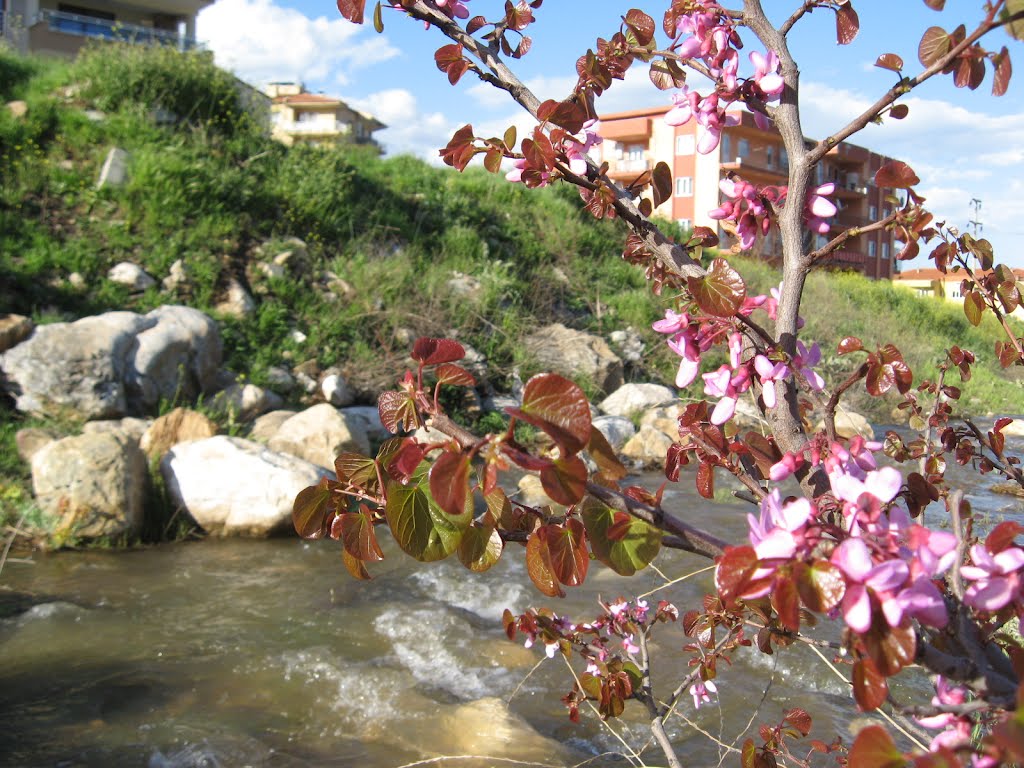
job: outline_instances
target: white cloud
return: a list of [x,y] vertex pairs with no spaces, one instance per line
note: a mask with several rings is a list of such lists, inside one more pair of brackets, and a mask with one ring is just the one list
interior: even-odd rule
[[234,71],[239,77],[257,85],[273,81],[322,81],[329,78],[342,85],[347,82],[347,73],[395,57],[399,52],[382,36],[369,36],[365,30],[340,18],[330,20],[323,16],[312,20],[296,10],[281,7],[268,0],[219,0],[198,14],[197,35],[213,51],[218,64]]
[[441,162],[437,151],[446,145],[461,124],[453,122],[441,112],[423,112],[415,95],[407,89],[389,89],[372,94],[364,99],[348,99],[349,103],[355,108],[371,114],[389,126],[374,136],[384,147],[388,155],[413,154],[436,164]]

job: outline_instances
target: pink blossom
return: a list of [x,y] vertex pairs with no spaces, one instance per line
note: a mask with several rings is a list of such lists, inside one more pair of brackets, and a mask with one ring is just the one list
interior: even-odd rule
[[705,394],[721,398],[715,407],[710,418],[711,424],[720,425],[731,419],[734,414],[739,395],[749,388],[750,375],[747,367],[740,367],[734,375],[728,365],[722,365],[716,372],[702,374],[705,382]]
[[774,408],[777,402],[775,387],[775,382],[780,381],[788,377],[790,372],[788,366],[783,363],[772,363],[765,355],[756,355],[753,362],[762,387],[762,397],[767,408]]
[[804,459],[802,455],[788,452],[783,455],[782,459],[771,466],[769,470],[769,477],[774,482],[781,482],[798,470],[804,464]]
[[973,565],[960,568],[961,576],[973,582],[964,595],[964,603],[979,610],[992,611],[999,610],[1018,597],[1021,589],[1020,570],[1024,565],[1024,550],[1017,547],[1010,547],[993,556],[984,545],[979,543],[971,547],[970,554]]
[[435,0],[437,6],[441,9],[446,10],[453,16],[457,18],[469,18],[469,12],[465,4],[469,0]]
[[769,51],[766,57],[759,52],[754,51],[749,54],[750,61],[755,67],[754,81],[765,96],[765,101],[771,101],[777,99],[784,89],[785,83],[778,71],[780,64],[777,54],[773,51]]
[[837,206],[824,195],[831,195],[835,190],[835,183],[827,183],[809,191],[805,211],[808,227],[819,234],[826,234],[831,230],[827,220],[837,214]]
[[[936,681],[936,695],[932,697],[931,702],[934,707],[943,706],[958,705],[966,702],[966,690],[960,687],[951,686],[943,676],[937,676]],[[922,726],[928,728],[948,728],[958,717],[951,713],[941,713],[933,716],[914,719]]]
[[756,519],[748,513],[748,521],[750,529],[749,538],[752,546],[760,559],[790,558],[805,545],[805,528],[813,513],[813,508],[807,499],[801,498],[782,504],[778,489],[775,489],[761,501],[760,519]]
[[665,114],[663,119],[666,124],[674,127],[686,124],[696,112],[700,97],[698,93],[685,86],[680,91],[671,95],[674,106]]
[[797,341],[797,352],[792,361],[793,367],[805,380],[809,388],[816,392],[824,389],[825,383],[823,379],[813,368],[821,362],[821,353],[819,345],[815,342],[809,350],[802,341]]
[[849,538],[837,547],[831,558],[832,563],[841,569],[846,577],[846,589],[842,602],[842,611],[845,621],[855,632],[864,633],[871,627],[872,617],[870,594],[874,592],[880,603],[885,617],[890,626],[898,626],[902,621],[904,609],[895,598],[894,592],[905,584],[909,576],[909,567],[901,560],[885,560],[876,565],[864,540],[859,538]]
[[640,652],[640,647],[636,645],[633,639],[633,634],[623,636],[622,640],[622,644],[625,651],[630,654],[636,654]]
[[711,703],[711,694],[717,694],[717,686],[711,681],[703,681],[699,680],[689,687],[689,691],[693,698],[695,708],[699,709],[702,703]]

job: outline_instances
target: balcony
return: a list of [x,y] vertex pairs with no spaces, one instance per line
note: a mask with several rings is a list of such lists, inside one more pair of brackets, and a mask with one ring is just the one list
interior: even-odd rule
[[44,24],[49,31],[69,35],[148,45],[156,44],[173,46],[183,50],[190,50],[198,46],[196,39],[182,35],[175,31],[157,29],[150,27],[130,24],[66,12],[43,9],[31,21],[29,27],[33,28]]
[[350,124],[335,120],[336,121],[284,121],[274,123],[274,127],[283,133],[311,135],[334,135],[347,133],[352,129]]

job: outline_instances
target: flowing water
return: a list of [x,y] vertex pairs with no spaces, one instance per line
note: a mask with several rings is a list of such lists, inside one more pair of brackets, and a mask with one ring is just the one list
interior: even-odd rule
[[[595,563],[587,583],[559,602],[542,597],[531,588],[515,545],[492,572],[475,576],[453,561],[417,566],[390,546],[371,583],[352,581],[341,564],[337,542],[205,540],[129,551],[90,551],[36,557],[35,564],[7,563],[0,582],[0,604],[33,606],[0,622],[0,766],[146,766],[150,768],[205,766],[396,766],[451,755],[430,765],[466,766],[513,765],[505,759],[547,765],[629,766],[622,754],[646,745],[645,715],[634,702],[614,734],[586,713],[582,725],[571,725],[559,700],[574,682],[564,662],[505,639],[500,620],[502,609],[549,605],[580,620],[596,614],[596,601],[653,589],[665,582],[652,568],[632,579],[622,579]],[[785,708],[802,705],[814,716],[813,738],[847,737],[854,718],[845,684],[809,649],[800,645],[774,655],[739,653],[735,664],[719,671],[720,702],[695,710],[687,696],[669,727],[686,765],[736,764],[737,756],[695,730],[699,727],[726,745],[737,746],[763,722],[777,722]],[[689,480],[666,495],[666,506],[735,540],[743,535],[745,504],[707,504],[693,496]],[[655,679],[676,680],[685,666],[682,631],[673,624],[656,634]],[[668,597],[684,610],[712,588],[707,571],[650,597]],[[1020,500],[976,493],[975,510],[987,516],[1023,517]],[[676,578],[708,566],[706,562],[684,553],[669,552],[657,562],[664,577]],[[651,766],[665,763],[655,749],[642,755]],[[979,488],[991,482],[967,476]]]

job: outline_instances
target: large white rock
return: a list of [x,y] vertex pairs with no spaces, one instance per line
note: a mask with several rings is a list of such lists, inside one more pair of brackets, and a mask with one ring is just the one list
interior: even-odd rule
[[368,455],[370,451],[368,438],[361,422],[354,418],[348,418],[328,403],[321,403],[298,413],[282,423],[275,434],[268,442],[268,447],[272,450],[293,455],[323,467],[332,468],[338,454],[347,451]]
[[628,383],[620,387],[598,404],[598,408],[605,414],[627,418],[655,407],[670,403],[676,400],[676,393],[668,387],[650,383]]
[[320,468],[294,456],[274,452],[255,442],[236,437],[216,436],[211,438],[183,443],[172,448],[161,462],[161,472],[172,501],[191,516],[199,526],[212,535],[265,537],[290,527],[292,505],[296,495],[306,487],[317,483],[324,472]]
[[669,448],[673,442],[672,438],[654,426],[643,425],[640,429],[623,447],[621,452],[623,457],[645,468],[656,468],[664,462]]
[[41,509],[58,520],[57,536],[88,539],[138,535],[143,524],[145,491],[148,480],[146,461],[136,441],[118,432],[96,432],[54,441],[39,449],[31,458],[34,495]]

